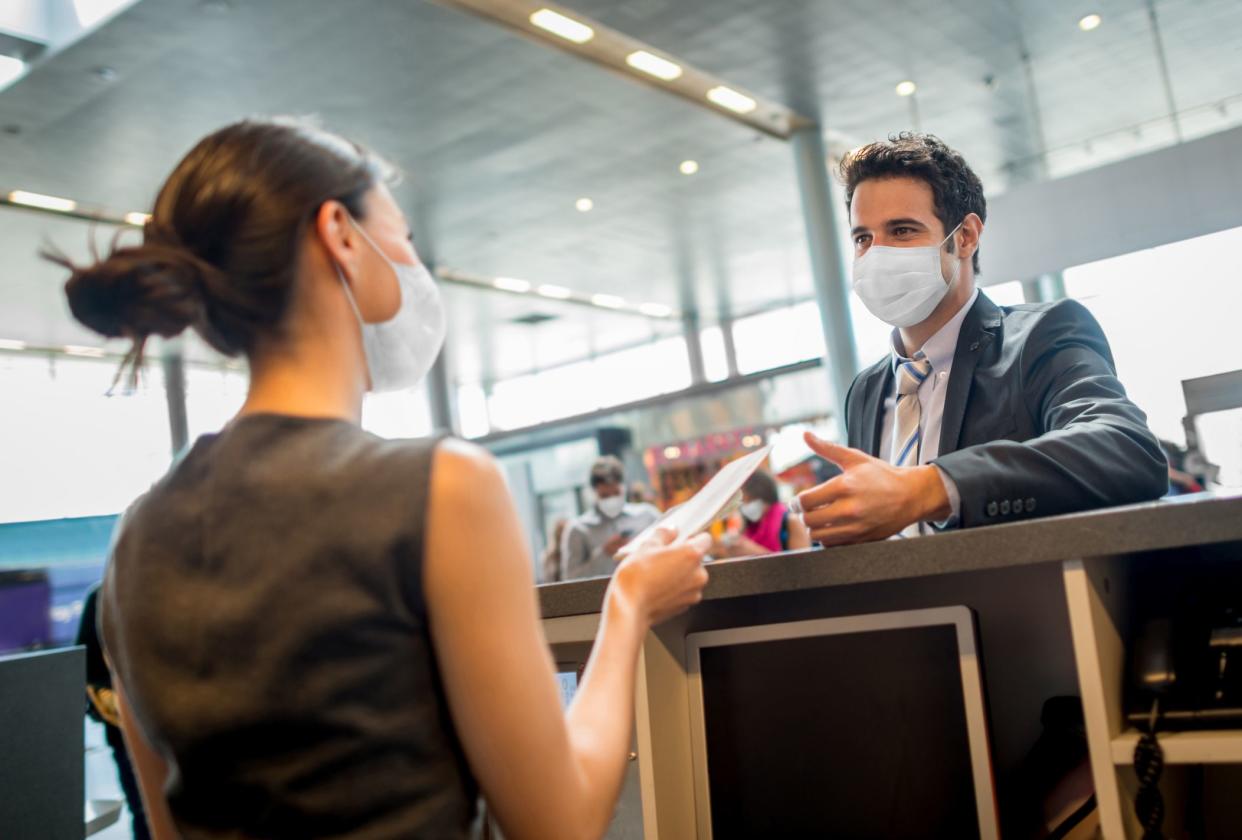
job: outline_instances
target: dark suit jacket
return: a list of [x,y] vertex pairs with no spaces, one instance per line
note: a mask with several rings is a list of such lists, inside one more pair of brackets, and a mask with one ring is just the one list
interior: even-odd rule
[[[961,496],[960,526],[972,526],[1157,499],[1167,491],[1167,463],[1157,440],[1147,426],[1145,414],[1128,399],[1117,377],[1109,345],[1099,325],[1085,307],[1072,300],[1000,308],[981,292],[962,324],[947,388],[938,457],[933,461],[955,482]],[[891,357],[886,357],[857,375],[845,400],[849,445],[879,457],[884,400],[893,390]]]

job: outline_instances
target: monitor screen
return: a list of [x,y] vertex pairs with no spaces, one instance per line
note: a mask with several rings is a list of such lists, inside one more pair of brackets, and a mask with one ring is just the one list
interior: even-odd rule
[[[972,648],[968,659],[975,679],[964,681],[958,625],[949,623],[848,630],[850,618],[765,627],[798,629],[786,637],[764,638],[764,627],[704,634],[692,650],[697,658],[698,684],[696,760],[705,777],[710,829],[704,833],[701,813],[699,837],[728,838],[772,837],[927,838],[974,838],[994,836],[995,823],[981,694],[973,689],[969,698],[963,684],[978,685]],[[978,768],[980,739],[983,750],[984,772]]]
[[46,576],[42,573],[22,572],[0,573],[0,653],[37,649],[52,644],[52,635],[50,618],[51,598],[51,587]]

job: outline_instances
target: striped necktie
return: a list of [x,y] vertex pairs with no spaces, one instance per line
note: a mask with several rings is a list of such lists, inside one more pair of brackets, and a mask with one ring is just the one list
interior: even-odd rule
[[931,364],[920,351],[910,360],[902,360],[898,367],[897,390],[890,462],[897,466],[915,466],[919,464],[921,433],[920,429],[921,407],[917,390],[930,374]]

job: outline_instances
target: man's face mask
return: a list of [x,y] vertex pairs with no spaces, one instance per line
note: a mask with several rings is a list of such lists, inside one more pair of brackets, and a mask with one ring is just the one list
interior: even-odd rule
[[434,363],[444,343],[446,328],[444,309],[438,286],[423,264],[395,263],[380,249],[363,229],[351,218],[354,227],[392,269],[397,281],[401,298],[398,312],[390,320],[373,324],[364,321],[344,274],[338,265],[337,271],[351,305],[359,321],[372,393],[410,389],[420,382]]
[[600,499],[596,502],[601,513],[606,517],[612,519],[620,515],[624,508],[625,504],[625,499],[621,494]]
[[910,327],[926,319],[943,299],[960,272],[960,261],[955,259],[952,278],[946,278],[942,270],[941,251],[961,227],[960,223],[939,245],[913,247],[873,246],[855,260],[853,271],[853,289],[872,314],[894,327]]

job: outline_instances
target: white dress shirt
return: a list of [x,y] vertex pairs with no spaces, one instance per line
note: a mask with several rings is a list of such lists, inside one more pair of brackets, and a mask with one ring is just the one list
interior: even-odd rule
[[[926,341],[922,348],[917,348],[931,364],[931,371],[917,391],[920,407],[920,446],[918,464],[926,464],[938,457],[945,399],[961,325],[979,295],[977,288],[970,298],[945,325]],[[894,374],[893,383],[883,401],[883,414],[879,452],[882,457],[892,462],[891,443],[897,382]],[[960,495],[955,484],[943,471],[938,469],[952,508],[951,518],[937,524],[943,526],[956,520],[960,511]],[[900,363],[911,358],[903,355],[899,329],[894,329],[891,338],[892,366],[895,374]]]

